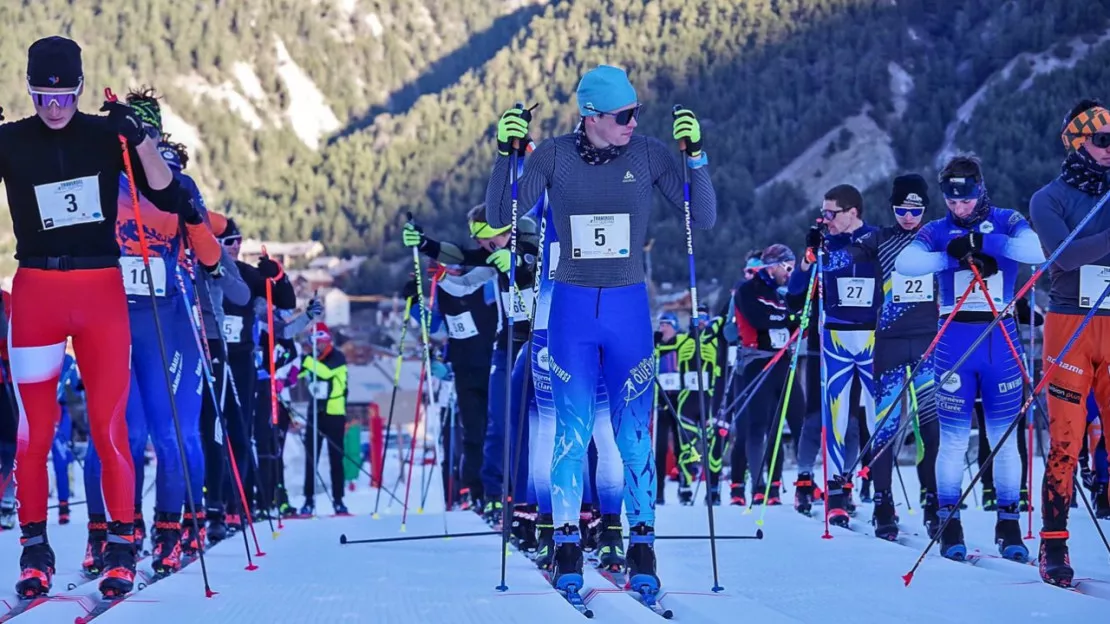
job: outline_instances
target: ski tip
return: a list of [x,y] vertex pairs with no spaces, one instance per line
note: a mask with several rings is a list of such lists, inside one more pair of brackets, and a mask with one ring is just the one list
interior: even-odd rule
[[760,528],[755,532],[756,539],[760,539],[760,540],[764,538],[764,534],[762,529]]
[[913,580],[914,573],[912,571],[902,576],[903,583],[907,588]]
[[343,545],[347,544],[348,540],[347,536],[345,534],[341,534],[339,537],[339,541],[341,545]]

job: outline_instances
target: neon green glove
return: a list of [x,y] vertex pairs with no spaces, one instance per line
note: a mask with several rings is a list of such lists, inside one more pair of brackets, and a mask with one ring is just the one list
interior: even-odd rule
[[497,141],[499,154],[507,157],[512,149],[512,144],[514,140],[518,141],[517,152],[523,157],[528,143],[528,127],[532,117],[530,111],[519,108],[508,109],[501,117],[497,126]]
[[692,111],[685,109],[680,109],[673,112],[674,121],[673,124],[673,136],[676,141],[684,141],[686,145],[686,152],[689,157],[698,157],[701,153],[702,144],[701,139],[700,123]]
[[486,261],[487,263],[492,265],[498,269],[501,273],[508,273],[511,267],[512,255],[508,249],[500,249],[489,256]]
[[403,244],[407,247],[420,247],[423,243],[425,239],[422,230],[411,223],[406,223],[402,231],[402,238]]

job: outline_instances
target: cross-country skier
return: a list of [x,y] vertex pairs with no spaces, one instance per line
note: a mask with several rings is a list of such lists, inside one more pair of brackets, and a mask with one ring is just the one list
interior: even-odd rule
[[327,445],[329,461],[333,506],[336,515],[345,515],[349,513],[343,502],[343,439],[349,390],[347,361],[343,352],[334,346],[332,334],[325,323],[317,321],[314,326],[312,339],[320,348],[315,357],[310,353],[303,358],[299,375],[302,380],[310,380],[309,392],[316,403],[316,424],[320,432],[315,434],[311,428],[314,424],[309,421],[305,439],[309,446],[305,458],[304,487],[305,503],[300,512],[303,516],[313,515],[317,459],[325,439],[332,441]]
[[[913,380],[907,380],[907,375],[917,364],[937,332],[937,310],[935,286],[932,276],[907,277],[898,273],[894,265],[899,253],[913,241],[921,227],[929,205],[928,182],[918,174],[899,175],[893,182],[889,200],[897,223],[882,228],[839,251],[830,253],[831,264],[844,262],[843,253],[853,262],[869,262],[877,264],[881,271],[883,299],[879,310],[874,352],[875,372],[878,382],[878,430],[871,449],[873,455],[886,446],[904,418],[912,417],[902,406],[913,408],[914,428],[924,449],[924,458],[918,466],[919,478],[925,494],[924,521],[930,536],[937,526],[937,511],[935,466],[939,442],[939,426],[936,421],[934,390],[935,382],[932,359],[921,364]],[[892,490],[893,465],[903,441],[895,439],[870,466],[869,474],[875,486],[873,523],[876,537],[894,541],[898,533]],[[903,393],[902,388],[909,382],[912,388]]]
[[[1078,330],[1082,320],[1110,282],[1110,210],[1102,208],[1050,266],[1050,303],[1044,330],[1044,366],[1049,375],[1048,392],[1050,451],[1043,486],[1040,573],[1045,582],[1068,587],[1074,578],[1068,555],[1068,518],[1077,459],[1086,420],[1085,397],[1093,391],[1102,412],[1102,430],[1110,432],[1110,383],[1105,374],[1110,358],[1110,300],[1108,296],[1062,360],[1056,361],[1064,345]],[[1110,190],[1110,110],[1096,100],[1083,100],[1073,107],[1065,118],[1061,135],[1067,151],[1060,175],[1033,195],[1029,212],[1044,250],[1053,252]]]
[[[843,472],[855,462],[858,451],[858,424],[852,420],[861,402],[868,430],[874,431],[875,415],[875,384],[873,374],[874,332],[878,310],[882,300],[880,274],[876,262],[849,262],[847,255],[830,255],[875,233],[878,229],[862,221],[863,201],[860,191],[849,185],[838,185],[825,194],[822,215],[827,234],[819,227],[810,228],[805,247],[812,250],[822,248],[827,252],[821,276],[825,322],[821,329],[821,345],[826,383],[826,411],[821,422],[826,431],[828,454],[831,463],[827,494],[829,522],[846,528],[853,508],[851,501],[852,475]],[[812,498],[813,465],[821,438],[806,437],[819,432],[815,426],[803,427],[803,438],[800,444],[796,509],[808,514]],[[806,292],[814,265],[802,257],[798,270],[791,274],[788,289],[796,297]]]
[[90,436],[105,462],[104,494],[110,511],[102,593],[109,598],[132,591],[135,566],[133,538],[134,466],[126,444],[125,406],[128,394],[130,331],[115,229],[120,178],[124,168],[120,137],[124,138],[134,169],[136,187],[158,209],[173,213],[191,210],[188,198],[159,154],[157,141],[126,104],[106,101],[101,109],[110,113],[107,118],[88,115],[76,109],[84,87],[80,48],[74,41],[58,36],[37,40],[28,51],[27,82],[36,115],[0,126],[0,177],[4,180],[17,244],[16,255],[20,265],[13,282],[10,337],[12,370],[25,431],[18,452],[16,472],[23,551],[20,560],[21,575],[15,591],[28,599],[49,592],[56,562],[46,536],[47,488],[46,462],[59,412],[56,391],[66,340],[71,338],[86,378]]
[[1101,412],[1098,408],[1094,392],[1088,394],[1086,403],[1088,413],[1086,430],[1083,440],[1083,447],[1078,455],[1083,484],[1090,492],[1097,519],[1110,519],[1110,498],[1108,498],[1108,484],[1110,484],[1110,465],[1108,465],[1108,452],[1101,424]]
[[688,157],[684,164],[659,140],[633,136],[641,106],[624,70],[602,65],[584,74],[576,91],[578,110],[582,120],[575,132],[544,141],[529,158],[515,199],[511,194],[509,154],[517,141],[521,157],[527,142],[529,115],[517,107],[504,112],[497,126],[498,155],[487,187],[486,208],[491,227],[509,227],[514,203],[530,206],[547,192],[560,242],[559,264],[554,277],[549,333],[549,362],[556,413],[556,452],[552,468],[552,489],[556,545],[554,585],[561,590],[581,588],[583,560],[579,530],[575,520],[581,506],[583,465],[594,424],[594,406],[599,376],[604,379],[611,402],[612,420],[625,468],[625,508],[631,529],[626,557],[631,584],[658,587],[654,549],[654,502],[656,482],[649,430],[654,376],[652,325],[642,257],[655,186],[675,206],[683,206],[683,166],[690,168],[690,217],[693,228],[710,229],[716,219],[716,197],[709,175],[699,123],[690,110],[675,112],[673,137],[686,143]]
[[[710,318],[708,308],[701,306],[698,311],[698,316],[691,320],[691,326],[687,334],[688,339],[678,351],[678,365],[682,386],[676,406],[680,416],[679,425],[685,432],[683,437],[688,443],[682,454],[684,461],[679,462],[680,475],[686,479],[680,482],[679,496],[680,504],[688,505],[693,504],[692,480],[701,478],[699,449],[705,448],[709,470],[707,481],[706,499],[715,505],[721,505],[720,478],[723,467],[723,453],[728,435],[727,423],[716,423],[713,396],[721,371],[716,360],[721,350],[723,318]],[[700,382],[696,370],[696,346],[695,336],[700,336],[701,376]],[[704,402],[709,413],[705,414],[706,429],[702,432],[701,419],[701,400],[699,393],[706,394]]]
[[[936,351],[937,409],[942,434],[937,466],[938,520],[950,519],[939,537],[942,556],[961,561],[966,555],[959,509],[955,507],[961,493],[974,399],[981,393],[986,417],[986,433],[993,445],[1019,413],[1023,398],[1023,382],[1018,362],[1006,339],[1007,333],[1020,357],[1021,349],[1018,331],[1012,318],[1005,319],[956,371],[953,366],[994,317],[989,302],[1001,311],[1012,299],[1019,264],[1036,264],[1045,260],[1036,236],[1020,213],[991,205],[978,159],[959,155],[948,162],[938,176],[948,208],[946,215],[923,226],[914,239],[898,256],[894,269],[908,278],[938,274],[941,319],[953,313],[955,305],[975,280],[972,266],[981,273],[987,292],[976,283],[939,341]],[[1023,562],[1029,556],[1020,532],[1018,506],[1021,477],[1016,443],[1012,436],[993,459],[999,506],[994,537],[1002,556]]]
[[[797,412],[803,407],[801,392],[797,385],[787,391],[786,385],[791,359],[784,356],[757,382],[761,372],[775,353],[787,345],[792,331],[798,324],[780,288],[785,286],[795,266],[795,255],[786,245],[773,244],[762,253],[760,267],[752,278],[740,285],[735,296],[740,342],[743,349],[741,387],[754,387],[748,409],[732,424],[733,428],[744,431],[742,439],[736,443],[732,455],[733,475],[742,475],[747,467],[753,483],[753,504],[779,504],[780,492],[774,466],[768,472],[773,483],[765,502],[766,483],[763,470],[774,450],[767,442],[774,443],[781,406],[780,397],[789,392],[791,399],[787,409]],[[801,413],[789,420],[796,425],[801,422]],[[781,472],[782,453],[776,462]],[[745,447],[742,455],[737,448],[741,443]],[[744,494],[741,482],[739,495]],[[734,476],[733,486],[738,485]],[[742,465],[745,457],[748,465]]]
[[[686,342],[690,339],[688,334],[678,332],[679,320],[673,312],[665,312],[660,316],[654,338],[658,382],[654,391],[659,396],[655,399],[656,409],[655,451],[657,482],[656,506],[665,503],[666,468],[668,449],[672,448],[677,463],[681,466],[682,454],[688,451],[688,445],[684,444],[678,416],[672,409],[677,403],[682,382],[678,367],[678,351],[680,344]],[[682,472],[680,467],[679,473],[682,480]]]
[[82,398],[84,389],[74,357],[66,352],[63,363],[58,389],[58,398],[61,414],[53,442],[51,453],[57,487],[59,524],[68,524],[70,513],[69,501],[71,490],[71,482],[70,467],[75,459],[72,448],[72,421],[68,408],[68,393],[70,389]]

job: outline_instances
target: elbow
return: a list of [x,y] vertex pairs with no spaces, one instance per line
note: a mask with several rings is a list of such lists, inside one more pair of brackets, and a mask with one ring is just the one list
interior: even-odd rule
[[712,209],[707,210],[696,216],[692,223],[693,229],[708,230],[713,228],[715,224],[717,216],[716,208],[715,205]]

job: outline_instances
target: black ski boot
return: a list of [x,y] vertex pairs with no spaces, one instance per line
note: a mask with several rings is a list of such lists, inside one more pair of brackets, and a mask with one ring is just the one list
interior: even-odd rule
[[766,503],[769,506],[782,506],[781,495],[781,481],[773,481],[771,485]]
[[87,579],[95,579],[104,571],[103,554],[107,539],[108,526],[105,514],[90,514],[90,519],[87,525],[88,533],[88,540],[85,557],[82,566],[82,572]]
[[553,518],[551,514],[539,514],[537,518],[538,545],[536,549],[533,561],[539,568],[547,570],[551,569],[555,550]]
[[228,529],[225,522],[223,510],[219,509],[208,509],[206,513],[207,523],[207,538],[210,545],[214,545],[224,540],[228,537]]
[[760,506],[765,504],[766,500],[765,494],[764,492],[766,488],[765,484],[757,484],[754,488],[753,492],[752,505],[755,506]]
[[720,489],[720,485],[718,485],[707,489],[706,496],[706,501],[707,505],[720,506],[722,502],[722,499]]
[[680,484],[678,494],[680,505],[687,506],[693,506],[693,493],[692,488],[688,485],[684,485]]
[[892,493],[889,489],[884,491],[876,491],[873,498],[874,506],[872,521],[875,537],[889,541],[897,541],[899,530]]
[[654,594],[659,592],[660,582],[656,572],[656,559],[654,549],[655,536],[653,527],[648,526],[643,523],[639,523],[630,530],[629,546],[627,558],[627,572],[629,588],[636,592]]
[[997,511],[997,499],[995,491],[993,487],[988,487],[984,486],[982,498],[982,507],[984,511]]
[[552,574],[552,584],[558,591],[580,591],[583,587],[583,569],[584,561],[580,536],[576,527],[567,523],[554,532],[555,547],[554,562]]
[[1094,500],[1095,514],[1097,519],[1103,520],[1110,519],[1110,498],[1108,498],[1108,490],[1110,490],[1107,483],[1098,483],[1093,496]]
[[850,475],[842,475],[840,479],[841,485],[844,495],[844,509],[848,514],[849,516],[854,517],[857,513],[857,507],[853,499],[854,485]]
[[795,485],[795,501],[794,506],[796,511],[808,517],[811,513],[814,496],[814,487],[811,473],[805,472],[799,474]]
[[537,514],[534,506],[528,505],[514,505],[512,520],[511,533],[515,546],[523,552],[534,552],[538,545],[536,537],[536,522]]
[[133,525],[134,527],[134,544],[136,557],[142,556],[139,554],[144,552],[144,546],[147,533],[145,523],[141,509],[135,509]]
[[746,492],[744,483],[733,483],[730,488],[730,505],[743,507],[747,505],[745,494]]
[[[190,511],[186,511],[182,518],[182,524],[181,547],[182,551],[185,556],[197,556],[199,549],[205,545],[206,534],[205,517],[205,513],[201,511],[194,512]],[[194,519],[196,523],[196,527],[194,527]]]
[[107,544],[104,550],[104,575],[98,587],[104,599],[118,598],[131,592],[134,586],[134,580],[136,568],[136,550],[134,544],[134,525],[113,520],[109,526]]
[[58,509],[59,523],[61,525],[67,525],[70,521],[70,507],[68,501],[60,501]]
[[835,478],[827,482],[827,515],[829,523],[839,527],[846,528],[849,526],[850,516],[846,508],[846,503],[847,493],[844,488],[844,484],[839,478]]
[[997,517],[995,531],[995,540],[1001,554],[1004,558],[1023,563],[1029,560],[1029,552],[1023,541],[1019,522],[1020,516],[1017,502],[1004,507],[1000,507],[997,512]]
[[597,550],[599,538],[602,528],[601,514],[598,509],[591,507],[583,506],[580,512],[579,529],[579,533],[581,537],[581,547],[584,552],[593,552]]
[[503,509],[502,504],[499,499],[493,499],[485,504],[481,515],[487,524],[496,529],[500,527],[503,519]]
[[871,492],[871,479],[864,476],[861,480],[861,486],[860,501],[863,503],[870,503],[874,502]]
[[1046,583],[1066,588],[1071,586],[1074,576],[1074,571],[1070,564],[1067,542],[1069,535],[1068,531],[1042,531],[1040,535],[1041,539],[1039,550],[1039,570],[1042,580]]
[[30,599],[45,595],[50,591],[55,570],[55,556],[47,540],[45,522],[27,524],[22,527],[22,535],[20,542],[23,548],[20,558],[21,575],[16,585],[16,592],[21,598]]
[[155,516],[156,537],[152,541],[152,568],[156,576],[165,576],[177,571],[181,568],[182,546],[182,529],[179,515],[174,513],[158,512]]
[[599,558],[599,567],[615,572],[621,571],[625,565],[625,554],[623,540],[621,518],[618,514],[606,514],[601,517],[601,525],[602,529],[599,537],[597,551]]
[[923,523],[926,529],[928,537],[932,539],[936,534],[939,529],[940,523],[938,512],[938,507],[937,496],[935,492],[925,492],[923,496],[922,508],[923,512]]
[[1023,487],[1020,492],[1020,496],[1017,511],[1021,513],[1027,513],[1031,511],[1035,511],[1030,502],[1029,493],[1027,489]]
[[[938,517],[943,528],[940,538],[940,548],[942,556],[957,561],[962,561],[966,559],[967,550],[965,545],[960,517],[960,511],[951,504],[938,509]],[[948,522],[944,525],[946,518]]]

